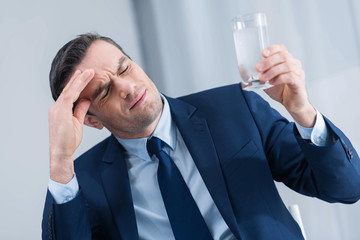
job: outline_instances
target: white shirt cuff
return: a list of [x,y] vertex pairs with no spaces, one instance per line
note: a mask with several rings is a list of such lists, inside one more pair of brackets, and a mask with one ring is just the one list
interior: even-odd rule
[[74,199],[79,191],[79,187],[76,175],[74,175],[73,179],[69,182],[66,184],[59,183],[49,179],[48,188],[50,192],[55,200],[57,204],[61,204],[66,203]]
[[317,146],[326,146],[328,142],[329,136],[329,134],[326,126],[325,121],[321,113],[317,110],[316,109],[317,112],[315,124],[313,128],[306,128],[295,122],[295,124],[302,138],[305,139],[311,140],[311,142]]

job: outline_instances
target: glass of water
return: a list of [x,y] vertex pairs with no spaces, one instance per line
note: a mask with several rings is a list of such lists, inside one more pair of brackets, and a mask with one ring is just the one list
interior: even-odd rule
[[269,46],[269,41],[267,29],[267,25],[266,18],[265,14],[261,13],[257,13],[253,14],[248,14],[233,18],[233,33],[234,37],[237,60],[241,78],[242,85],[243,89],[250,90],[265,89],[273,86],[267,82],[263,83],[260,83],[259,78],[259,72],[256,71],[256,64],[263,59],[262,54],[263,49]]

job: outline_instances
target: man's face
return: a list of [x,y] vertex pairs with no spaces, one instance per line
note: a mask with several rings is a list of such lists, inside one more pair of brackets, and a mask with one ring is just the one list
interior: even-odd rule
[[81,94],[79,99],[84,98],[88,99],[92,102],[88,112],[92,114],[87,114],[85,120],[86,125],[98,128],[104,126],[111,132],[118,137],[123,138],[136,138],[149,136],[155,128],[161,113],[163,104],[159,93],[155,85],[138,65],[126,57],[118,48],[111,44],[104,41],[98,40],[91,44],[84,59],[76,68],[82,71],[88,69],[92,69],[96,72],[93,78]]

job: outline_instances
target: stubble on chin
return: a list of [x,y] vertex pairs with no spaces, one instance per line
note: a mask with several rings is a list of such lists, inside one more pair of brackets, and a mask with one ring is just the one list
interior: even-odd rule
[[155,129],[162,113],[163,105],[163,101],[160,95],[158,100],[153,102],[140,111],[138,114],[134,115],[132,119],[128,122],[127,126],[124,132],[128,132],[129,138],[135,138],[146,137],[150,136]]
[[144,109],[145,110],[134,119],[140,129],[141,127],[145,128],[148,126],[155,125],[156,127],[158,120],[159,120],[162,113],[163,106],[163,102],[160,96],[159,95],[160,99],[157,101],[155,101]]

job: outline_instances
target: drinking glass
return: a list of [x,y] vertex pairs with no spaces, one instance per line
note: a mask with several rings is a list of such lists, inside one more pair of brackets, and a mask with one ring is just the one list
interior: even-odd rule
[[266,15],[263,13],[257,13],[253,14],[249,14],[238,16],[233,19],[233,33],[235,45],[237,60],[241,78],[242,85],[243,89],[250,90],[265,89],[273,86],[267,82],[263,83],[260,83],[259,78],[259,72],[257,72],[255,67],[257,63],[263,59],[262,54],[262,50],[268,46],[269,46],[269,41],[267,27]]

